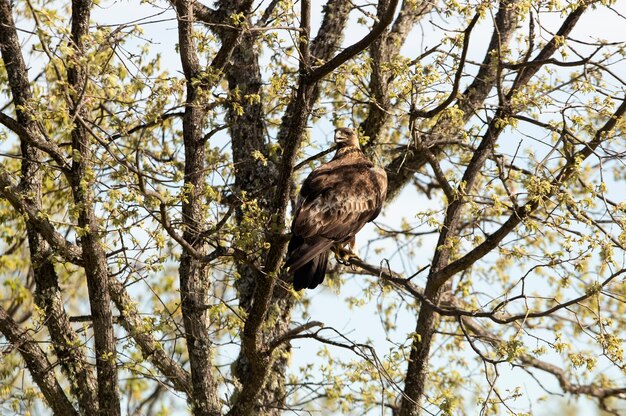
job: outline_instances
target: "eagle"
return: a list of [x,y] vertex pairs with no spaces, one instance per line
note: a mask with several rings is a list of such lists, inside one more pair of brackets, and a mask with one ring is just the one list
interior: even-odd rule
[[355,236],[367,222],[374,220],[379,214],[386,196],[387,186],[387,177],[385,171],[371,162],[360,149],[358,137],[352,129],[340,128],[335,131],[334,140],[337,146],[337,150],[332,160],[314,169],[302,184],[294,212],[287,257],[285,265],[294,275],[293,286],[296,291],[306,288],[313,289],[323,282],[327,267],[329,252],[334,251],[338,260],[354,256]]

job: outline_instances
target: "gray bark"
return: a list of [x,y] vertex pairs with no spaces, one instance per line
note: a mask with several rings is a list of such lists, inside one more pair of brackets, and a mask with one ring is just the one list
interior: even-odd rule
[[15,348],[20,352],[33,379],[41,391],[47,403],[56,415],[70,416],[78,414],[60,386],[55,376],[53,367],[48,359],[35,340],[25,331],[21,330],[12,318],[8,315],[4,309],[0,307],[0,331]]
[[[83,120],[85,112],[81,99],[87,80],[86,68],[76,62],[68,68],[68,82],[71,88],[70,114],[76,120],[72,132],[72,147],[74,154],[70,178],[74,202],[78,209],[78,225],[82,230],[82,234],[79,238],[83,256],[82,257],[87,283],[94,333],[98,389],[99,414],[114,416],[120,414],[120,403],[116,356],[116,342],[113,324],[109,288],[109,273],[95,209],[93,185],[92,162],[93,154],[91,142]],[[84,55],[84,39],[89,30],[91,0],[72,0],[71,40],[77,57]]]
[[[64,374],[69,379],[71,392],[76,396],[81,410],[85,413],[97,413],[98,409],[95,379],[77,335],[71,327],[64,306],[53,261],[53,256],[50,245],[39,232],[36,224],[30,219],[27,223],[27,232],[31,262],[35,284],[35,303],[42,310],[45,324],[51,337],[55,353],[59,361]],[[44,142],[28,109],[31,105],[32,95],[26,69],[12,15],[10,2],[3,1],[0,6],[0,45],[3,59],[8,76],[17,116],[16,129],[21,131],[21,152],[24,157],[21,167],[21,178],[18,190],[26,196],[34,212],[42,212],[42,187],[44,152],[32,144],[36,142]]]

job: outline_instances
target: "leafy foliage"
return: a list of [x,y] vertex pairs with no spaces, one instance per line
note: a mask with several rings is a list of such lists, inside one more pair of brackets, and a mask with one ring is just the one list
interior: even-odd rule
[[[617,1],[413,1],[347,2],[330,0],[319,10],[308,1],[217,1],[214,9],[194,1],[142,2],[141,7],[122,1],[77,2],[30,0],[2,4],[0,88],[4,99],[0,119],[0,331],[3,348],[0,366],[0,413],[88,413],[111,406],[116,413],[170,415],[185,409],[194,415],[299,414],[532,414],[552,407],[561,391],[580,406],[619,414],[625,410],[624,361],[626,242],[625,148],[625,41],[612,37],[611,27],[625,23]],[[390,182],[389,200],[382,219],[365,231],[358,258],[348,267],[333,263],[321,294],[293,292],[288,274],[281,266],[288,235],[289,213],[301,178],[326,156],[332,129],[349,125],[359,128],[363,150],[387,169]],[[607,22],[590,35],[589,23]],[[100,282],[108,295],[95,294]],[[109,330],[116,339],[99,338]]]

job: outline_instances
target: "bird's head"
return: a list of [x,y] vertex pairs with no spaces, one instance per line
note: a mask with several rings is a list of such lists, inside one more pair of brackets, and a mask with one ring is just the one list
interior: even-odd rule
[[346,128],[340,128],[335,131],[334,141],[337,144],[339,148],[346,147],[354,147],[359,148],[359,142],[358,138],[356,134],[352,129]]

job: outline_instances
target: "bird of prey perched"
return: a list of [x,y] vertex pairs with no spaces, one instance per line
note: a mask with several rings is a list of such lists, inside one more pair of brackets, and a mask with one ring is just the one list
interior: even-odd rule
[[[386,196],[387,180],[385,171],[371,162],[360,149],[358,138],[353,130],[346,128],[336,129],[334,140],[338,148],[332,160],[314,169],[302,184],[291,228],[292,235],[288,247],[286,265],[294,275],[294,290],[306,288],[313,289],[323,281],[326,273],[329,250],[333,250],[339,259],[354,256],[355,235],[366,223],[375,219],[379,214]],[[348,245],[347,251],[343,246]]]

